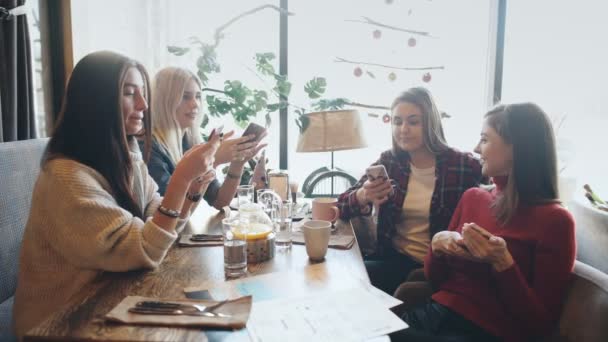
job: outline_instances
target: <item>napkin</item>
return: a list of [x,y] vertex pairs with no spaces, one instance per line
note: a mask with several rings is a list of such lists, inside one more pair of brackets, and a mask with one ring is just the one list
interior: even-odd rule
[[[330,235],[329,243],[328,247],[338,249],[349,249],[353,246],[355,241],[355,237],[351,235],[335,235]],[[304,236],[301,230],[304,223],[309,220],[303,220],[299,222],[293,222],[292,225],[293,230],[292,235],[292,242],[295,244],[305,244]]]
[[202,301],[187,299],[166,299],[150,298],[138,296],[127,296],[105,316],[107,320],[126,324],[147,325],[174,326],[186,326],[207,327],[239,329],[245,327],[250,314],[252,302],[252,296],[241,297],[230,301],[218,308],[214,312],[232,316],[230,317],[219,317],[176,315],[156,315],[129,313],[128,309],[135,306],[137,302],[144,301],[163,301],[178,302],[194,304],[201,304],[207,306],[217,303],[217,301]]

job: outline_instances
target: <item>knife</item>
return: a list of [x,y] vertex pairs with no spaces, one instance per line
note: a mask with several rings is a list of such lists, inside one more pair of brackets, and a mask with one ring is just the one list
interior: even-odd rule
[[209,317],[226,318],[230,318],[233,316],[221,313],[201,311],[203,312],[195,311],[186,311],[178,309],[148,307],[136,306],[128,309],[128,312],[137,314],[152,315],[172,315],[177,316],[181,315],[190,316],[200,316]]

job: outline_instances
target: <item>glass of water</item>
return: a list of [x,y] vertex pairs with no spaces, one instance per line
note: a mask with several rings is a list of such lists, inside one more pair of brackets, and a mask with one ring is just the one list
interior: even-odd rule
[[240,222],[237,216],[233,218],[226,218],[222,220],[222,226],[224,238],[224,269],[226,278],[232,278],[241,276],[246,274],[247,270],[247,243],[246,239],[247,235],[247,226],[246,222]]
[[239,208],[242,204],[250,203],[254,203],[254,186],[252,185],[239,185],[237,188],[237,192],[238,204]]
[[273,219],[275,227],[275,246],[281,249],[290,249],[292,245],[292,223],[294,204],[290,201],[283,201],[281,206],[275,206],[274,211]]

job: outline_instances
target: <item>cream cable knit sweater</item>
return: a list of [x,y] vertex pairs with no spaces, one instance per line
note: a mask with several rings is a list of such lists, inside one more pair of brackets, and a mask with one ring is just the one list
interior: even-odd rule
[[[148,218],[145,222],[120,207],[112,196],[107,181],[95,170],[72,160],[56,159],[47,163],[41,171],[34,189],[31,209],[24,235],[20,257],[18,284],[15,296],[14,312],[15,330],[18,336],[23,335],[68,301],[70,297],[104,271],[118,272],[142,268],[154,268],[158,266],[177,237],[177,233],[164,230],[151,221],[151,217],[161,203],[157,185],[149,175],[137,144],[130,144],[134,177],[132,182],[133,192]],[[183,227],[183,221],[178,226]]]

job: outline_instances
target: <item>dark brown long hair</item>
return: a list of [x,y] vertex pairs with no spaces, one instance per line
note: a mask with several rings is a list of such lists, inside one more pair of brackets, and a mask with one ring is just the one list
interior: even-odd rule
[[[444,134],[441,119],[441,115],[431,94],[426,88],[420,87],[413,87],[398,95],[394,100],[391,106],[391,111],[401,103],[409,103],[418,107],[422,113],[423,133],[423,142],[426,148],[433,154],[437,154],[446,150],[449,148]],[[396,143],[392,137],[393,153],[398,156],[408,153],[402,150]]]
[[485,116],[488,123],[506,143],[512,145],[513,151],[513,165],[505,188],[492,205],[498,220],[503,225],[508,223],[520,205],[534,205],[559,202],[557,166],[554,131],[550,120],[545,112],[537,105],[533,103],[517,103],[519,104],[500,105],[489,111]]
[[[144,92],[150,104],[150,90],[148,73],[141,64],[122,55],[107,51],[100,51],[88,55],[81,59],[75,67],[69,80],[60,115],[43,159],[43,165],[50,160],[59,157],[69,158],[92,168],[101,174],[109,183],[114,197],[119,205],[136,216],[143,218],[143,210],[137,203],[131,191],[131,183],[133,167],[129,153],[129,140],[135,138],[126,135],[121,100],[126,73],[129,68],[134,67],[140,71],[144,80]],[[140,134],[145,142],[146,155],[149,152],[151,128],[150,107],[144,113],[144,130]]]

